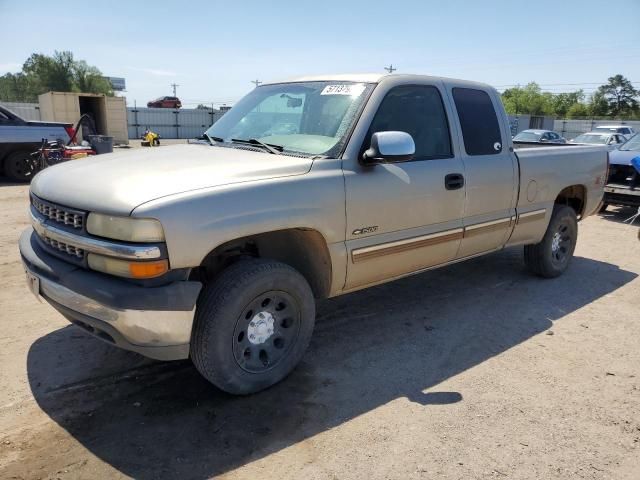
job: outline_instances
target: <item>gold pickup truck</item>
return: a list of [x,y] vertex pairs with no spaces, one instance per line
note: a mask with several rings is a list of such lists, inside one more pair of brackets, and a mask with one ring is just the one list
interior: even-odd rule
[[201,141],[148,151],[113,153],[98,158],[58,165],[37,174],[30,187],[32,225],[21,237],[20,248],[30,288],[72,322],[109,343],[161,360],[191,358],[204,377],[228,393],[246,394],[262,390],[285,378],[302,358],[314,328],[315,300],[339,295],[512,246],[524,245],[524,261],[534,274],[553,278],[569,267],[577,238],[577,221],[599,209],[607,173],[607,151],[602,147],[558,146],[513,149],[508,121],[498,93],[489,86],[474,82],[418,75],[333,75],[264,84],[250,92],[204,134]]

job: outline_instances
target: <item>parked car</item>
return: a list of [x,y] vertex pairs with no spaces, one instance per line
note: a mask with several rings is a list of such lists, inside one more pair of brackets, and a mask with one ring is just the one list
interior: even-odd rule
[[147,108],[169,108],[176,109],[181,108],[182,105],[180,100],[176,97],[167,96],[163,96],[156,99],[147,103]]
[[[315,77],[257,86],[204,133],[206,141],[166,147],[155,152],[118,152],[104,159],[65,163],[39,173],[31,184],[31,226],[22,234],[19,244],[30,288],[75,324],[111,344],[162,360],[191,358],[202,375],[223,390],[237,395],[266,389],[288,375],[304,355],[314,329],[316,300],[351,292],[511,246],[524,245],[524,262],[535,275],[557,278],[569,267],[577,239],[577,220],[591,215],[601,203],[607,167],[606,148],[550,146],[513,150],[508,119],[496,89],[480,83],[416,75],[343,75]],[[296,122],[295,132],[279,128]]]
[[635,130],[631,127],[623,125],[605,125],[599,126],[594,128],[593,131],[596,132],[601,133],[605,132],[616,133],[624,135],[625,139],[629,139],[636,134]]
[[513,139],[514,142],[523,142],[546,143],[566,143],[566,139],[554,131],[533,129],[527,129],[529,130],[524,130],[518,133]]
[[589,132],[578,136],[570,140],[570,143],[573,143],[587,145],[605,145],[609,151],[616,149],[621,145],[627,141],[623,134],[611,133],[593,132]]
[[37,163],[33,161],[31,154],[41,147],[43,139],[50,141],[62,140],[66,144],[74,134],[73,124],[67,123],[36,121],[26,121],[10,110],[0,106],[0,172],[11,179],[17,181],[29,181],[37,172]]
[[609,156],[609,173],[607,183],[604,190],[604,203],[602,209],[603,211],[609,205],[620,205],[640,207],[640,170],[637,169],[638,160],[633,165],[632,160],[636,158],[640,159],[640,135],[637,134],[628,141],[617,150],[612,151]]

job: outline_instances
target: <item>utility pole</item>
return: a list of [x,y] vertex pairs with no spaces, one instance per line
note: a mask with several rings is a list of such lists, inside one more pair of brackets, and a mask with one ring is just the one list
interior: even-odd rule
[[173,88],[173,96],[176,97],[177,97],[176,90],[177,87],[181,85],[173,83],[169,85]]
[[391,65],[383,68],[390,74],[397,70],[397,68],[395,68],[394,69],[393,64],[389,64]]
[[263,84],[263,82],[258,80],[258,79],[255,80],[251,81],[251,83],[255,84],[256,89],[262,82]]

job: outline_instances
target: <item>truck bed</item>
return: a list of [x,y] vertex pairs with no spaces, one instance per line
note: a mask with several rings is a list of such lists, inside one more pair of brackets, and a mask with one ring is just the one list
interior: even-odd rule
[[576,147],[581,146],[580,144],[570,143],[563,143],[565,144],[557,143],[547,143],[533,142],[517,141],[513,141],[514,149],[517,150],[523,148],[538,148],[561,147]]
[[569,186],[577,186],[585,189],[585,202],[582,215],[586,216],[592,214],[600,204],[603,194],[603,188],[607,178],[608,150],[603,146],[590,146],[566,144],[549,144],[525,145],[514,145],[520,172],[520,190],[517,204],[520,209],[534,204],[539,204],[548,208],[552,207],[555,197],[560,191]]

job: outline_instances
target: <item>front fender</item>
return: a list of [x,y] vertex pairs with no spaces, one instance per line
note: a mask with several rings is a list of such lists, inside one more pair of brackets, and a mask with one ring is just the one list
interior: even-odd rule
[[344,242],[345,228],[345,203],[344,185],[339,160],[315,162],[312,172],[302,175],[235,184],[183,193],[161,198],[141,205],[132,212],[133,216],[158,218],[164,227],[171,268],[188,268],[200,265],[206,255],[220,245],[241,237],[291,228],[306,228],[318,231],[326,240],[331,251],[331,244]]

